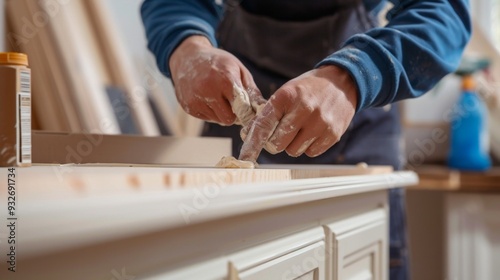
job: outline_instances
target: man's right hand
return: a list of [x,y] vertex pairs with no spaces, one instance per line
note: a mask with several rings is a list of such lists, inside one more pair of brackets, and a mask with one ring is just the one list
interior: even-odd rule
[[239,87],[248,93],[251,104],[255,107],[266,102],[263,98],[247,68],[233,55],[223,50],[213,47],[208,39],[203,36],[191,36],[184,40],[171,55],[169,63],[175,88],[177,99],[185,111],[192,116],[211,122],[215,122],[224,125],[233,125],[237,119],[232,107],[235,96],[234,88]]

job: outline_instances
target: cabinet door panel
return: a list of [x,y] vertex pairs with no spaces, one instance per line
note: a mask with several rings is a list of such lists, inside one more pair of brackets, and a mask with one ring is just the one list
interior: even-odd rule
[[313,270],[315,271],[311,271],[300,277],[293,280],[317,280],[319,276],[319,272],[318,269]]
[[228,261],[226,257],[222,257],[199,263],[176,270],[160,271],[151,272],[151,274],[141,277],[141,279],[146,280],[184,280],[188,279],[207,280],[227,280],[227,273]]
[[318,243],[307,247],[292,253],[287,254],[279,258],[246,271],[245,271],[238,275],[240,280],[256,280],[269,279],[298,280],[303,279],[320,280],[319,276],[319,272],[324,270],[324,259],[318,259],[319,251],[325,251],[325,246],[324,242],[318,242]]
[[377,267],[380,265],[377,256],[380,255],[380,248],[378,244],[375,244],[354,254],[349,256],[345,259],[344,266],[342,270],[342,275],[343,279],[350,279],[363,280],[376,279],[377,271]]
[[386,210],[381,208],[327,225],[326,227],[327,257],[326,275],[329,280],[371,279],[378,280],[386,279],[387,275],[387,271],[388,245],[387,241],[388,235],[388,227]]
[[231,261],[230,266],[230,279],[235,280],[260,280],[264,279],[275,280],[324,280],[325,270],[325,253],[326,249],[324,239],[324,234],[322,228],[318,228],[311,231],[307,231],[262,245],[229,257]]

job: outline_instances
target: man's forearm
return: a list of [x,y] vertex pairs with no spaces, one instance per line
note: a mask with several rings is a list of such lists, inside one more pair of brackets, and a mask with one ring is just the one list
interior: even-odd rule
[[222,6],[217,4],[212,0],[164,0],[160,1],[156,0],[145,0],[141,8],[141,13],[145,28],[148,41],[148,48],[155,54],[160,71],[168,77],[170,77],[171,73],[168,61],[176,48],[188,37],[195,35],[199,35],[207,37],[212,45],[216,46],[215,31],[222,16]]
[[462,52],[470,37],[470,20],[466,0],[443,0],[439,1],[400,1],[389,14],[391,18],[389,23],[386,27],[373,29],[363,34],[355,35],[348,40],[344,48],[325,59],[318,66],[334,64],[350,72],[358,87],[359,93],[358,111],[364,108],[375,106],[382,106],[400,100],[419,96],[430,90],[439,80],[458,66]]

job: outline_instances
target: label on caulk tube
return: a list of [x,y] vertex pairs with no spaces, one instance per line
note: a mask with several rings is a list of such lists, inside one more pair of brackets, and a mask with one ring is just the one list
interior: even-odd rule
[[20,91],[18,94],[18,122],[19,126],[18,130],[19,144],[19,156],[20,162],[24,164],[28,164],[32,162],[32,152],[31,129],[31,75],[30,71],[22,70],[21,69],[19,77],[19,87]]

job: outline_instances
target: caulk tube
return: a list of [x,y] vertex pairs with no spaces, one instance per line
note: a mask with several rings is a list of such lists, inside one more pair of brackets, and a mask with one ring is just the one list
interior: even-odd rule
[[32,160],[31,125],[31,72],[28,66],[28,59],[27,55],[19,53],[0,53],[0,167],[31,166]]

